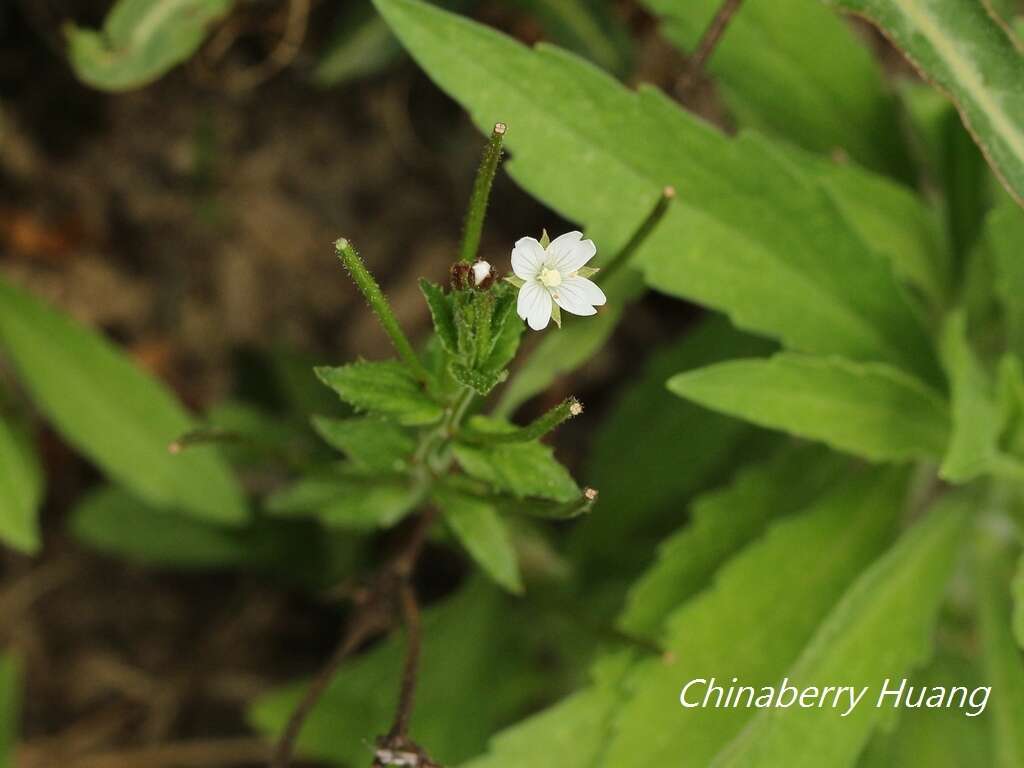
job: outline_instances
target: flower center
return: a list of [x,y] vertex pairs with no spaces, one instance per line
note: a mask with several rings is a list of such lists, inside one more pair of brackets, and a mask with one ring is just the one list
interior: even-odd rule
[[559,286],[562,281],[562,274],[556,269],[548,268],[544,267],[539,274],[539,280],[546,288],[554,288]]

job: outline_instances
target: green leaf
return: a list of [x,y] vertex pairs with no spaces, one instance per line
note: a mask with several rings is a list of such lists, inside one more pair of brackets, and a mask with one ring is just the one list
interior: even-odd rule
[[33,399],[65,439],[120,484],[153,505],[222,523],[238,523],[248,516],[241,489],[214,448],[196,447],[174,456],[167,451],[169,443],[196,425],[163,385],[142,372],[103,337],[89,331],[7,283],[0,281],[0,347],[9,357]]
[[950,96],[975,140],[982,148],[990,164],[1019,203],[1024,201],[1024,97],[1018,85],[1024,78],[1024,59],[1012,34],[990,15],[984,4],[971,0],[830,0],[834,5],[867,18],[881,28],[927,78]]
[[1007,205],[992,212],[987,219],[985,227],[985,237],[987,245],[994,257],[996,273],[995,289],[1003,307],[1008,347],[1024,359],[1024,211]]
[[593,768],[600,756],[606,733],[623,696],[620,683],[631,659],[629,653],[602,658],[595,666],[593,684],[556,705],[498,734],[491,742],[489,754],[467,763],[463,768],[573,768]]
[[36,458],[26,437],[0,417],[0,540],[17,549],[30,554],[39,551],[40,543],[37,516],[43,493],[43,478]]
[[516,553],[507,529],[495,507],[483,499],[439,486],[433,493],[434,502],[443,512],[445,520],[457,538],[484,572],[498,584],[511,592],[519,594],[523,589]]
[[[495,588],[476,580],[452,598],[424,612],[422,653],[410,736],[419,743],[428,746],[432,756],[444,765],[455,765],[480,752],[495,729],[522,711],[541,686],[527,667],[522,645],[525,627],[510,621],[510,607]],[[399,633],[344,664],[306,720],[297,746],[301,755],[347,765],[360,766],[369,762],[367,742],[386,732],[394,713],[404,656],[404,641]],[[303,693],[304,685],[294,685],[259,699],[250,711],[250,721],[262,732],[278,735]]]
[[14,768],[14,749],[17,733],[20,709],[20,676],[18,666],[13,657],[6,655],[0,655],[0,768]]
[[188,59],[199,48],[211,26],[226,15],[233,7],[233,0],[118,0],[106,19],[101,31],[85,29],[72,25],[66,27],[70,63],[81,80],[99,89],[117,91],[132,89],[146,84],[158,78],[171,68]]
[[237,566],[247,559],[246,542],[233,530],[214,526],[150,507],[119,488],[108,485],[87,495],[73,510],[70,526],[75,537],[94,549],[150,565],[167,565],[186,568]]
[[577,58],[543,45],[533,52],[496,32],[414,0],[374,0],[409,51],[443,89],[465,105],[478,125],[488,130],[498,118],[511,122],[506,143],[512,157],[505,167],[531,193],[569,219],[581,222],[602,253],[613,254],[629,239],[668,184],[676,187],[676,199],[633,259],[653,288],[727,312],[739,328],[779,338],[798,350],[897,363],[935,381],[941,379],[924,323],[893,275],[888,259],[862,239],[824,187],[789,158],[790,152],[749,134],[731,140],[649,87],[633,93]]
[[416,441],[410,433],[394,424],[379,418],[369,417],[346,419],[337,419],[315,415],[311,421],[317,433],[331,446],[344,453],[356,464],[371,470],[390,472],[401,471],[407,464],[416,447]]
[[958,483],[969,481],[989,470],[996,456],[997,443],[1001,427],[999,410],[996,400],[992,381],[973,352],[967,337],[967,320],[964,311],[957,311],[948,318],[942,334],[941,345],[942,357],[951,382],[952,434],[939,473],[946,480]]
[[[976,765],[992,766],[987,724],[982,717],[966,717],[959,708],[923,709],[905,708],[899,712],[897,727],[891,733],[879,732],[869,745],[858,764],[859,768],[894,768],[906,766],[926,766],[930,768],[959,768]],[[926,669],[911,679],[910,684],[914,686],[951,688],[957,686],[967,686],[971,691],[980,684],[974,665],[949,651],[938,655]]]
[[1024,553],[1018,560],[1016,570],[1011,585],[1011,592],[1013,599],[1013,611],[1012,624],[1015,637],[1019,646],[1024,650]]
[[498,384],[505,379],[506,373],[502,371],[494,372],[475,369],[458,362],[453,362],[450,367],[451,374],[458,383],[475,391],[478,395],[485,396]]
[[[519,498],[536,497],[564,502],[576,500],[581,492],[566,469],[556,460],[550,447],[535,441],[523,443],[506,443],[494,445],[479,445],[456,442],[453,447],[455,458],[466,473],[472,477],[485,482],[499,490],[508,492]],[[481,432],[506,430],[510,428],[507,423],[476,416],[471,419],[470,426],[476,431]]]
[[673,609],[709,585],[713,574],[723,562],[754,540],[775,520],[804,510],[848,469],[848,462],[837,455],[815,446],[787,447],[774,457],[741,471],[731,485],[699,497],[692,506],[689,523],[659,544],[657,558],[644,575],[632,585],[619,624],[626,631],[639,636],[658,636],[665,619]]
[[670,391],[701,404],[759,424],[823,442],[835,448],[876,461],[900,461],[941,456],[945,450],[949,433],[949,410],[941,397],[915,378],[883,364],[860,364],[838,358],[823,358],[787,353],[765,360],[743,360],[724,363],[674,377],[668,383]]
[[455,323],[451,301],[441,287],[421,278],[419,285],[428,305],[437,335],[445,349],[452,355],[459,355],[458,334]]
[[[894,113],[877,61],[844,21],[816,0],[748,0],[740,6],[706,66],[729,109],[744,127],[756,128],[822,153],[844,151],[862,164],[882,169],[904,166],[900,145],[890,139],[899,136]],[[646,0],[645,4],[661,21],[662,32],[686,53],[692,52],[720,6],[718,0]]]
[[358,362],[339,367],[319,367],[314,370],[322,382],[332,389],[346,402],[360,410],[389,417],[404,425],[411,426],[431,424],[440,420],[443,414],[443,408],[429,397],[415,377],[398,361],[380,362]]
[[[907,477],[903,471],[871,470],[852,476],[800,514],[772,525],[766,534],[721,568],[712,586],[673,612],[667,619],[663,643],[667,655],[640,663],[623,684],[632,696],[618,711],[611,744],[600,768],[615,768],[678,764],[679,756],[686,755],[686,765],[703,766],[742,729],[752,712],[745,708],[684,709],[678,705],[682,683],[697,678],[737,679],[750,686],[776,685],[844,591],[889,543],[903,508]],[[728,636],[736,641],[723,640],[723,628],[728,628]]]
[[325,475],[316,474],[303,478],[271,496],[267,503],[268,512],[278,516],[315,515],[327,525],[360,529],[391,526],[412,510],[420,500],[421,492],[404,477],[364,475],[350,472]]
[[[664,535],[677,520],[675,513],[663,523],[663,513],[680,509],[681,502],[724,477],[740,446],[750,441],[752,430],[743,423],[681,400],[666,390],[665,381],[673,374],[735,357],[766,354],[772,350],[772,344],[737,331],[720,315],[703,321],[674,343],[652,354],[632,380],[614,397],[613,405],[595,433],[585,477],[601,491],[601,512],[573,530],[573,550],[577,558],[600,559],[609,565],[621,566],[628,556],[639,567],[648,563],[654,538]],[[701,439],[685,439],[687,435],[701,435]],[[631,545],[629,554],[624,550],[627,542]]]
[[[811,686],[846,685],[867,689],[866,699],[878,694],[883,680],[899,680],[931,655],[931,636],[950,577],[971,504],[966,498],[952,498],[938,505],[856,581],[822,624],[787,676],[798,691]],[[878,723],[892,717],[891,708],[864,701],[842,719],[830,708],[775,708],[759,710],[746,728],[711,764],[717,768],[750,768],[818,766],[852,766]]]
[[1024,764],[1024,657],[1015,640],[1011,624],[1012,607],[1006,587],[1012,572],[1012,563],[999,531],[990,531],[979,529],[975,560],[978,595],[978,620],[981,638],[982,664],[987,684],[992,686],[991,699],[986,714],[991,729],[994,757],[992,765],[998,768],[1012,768]]

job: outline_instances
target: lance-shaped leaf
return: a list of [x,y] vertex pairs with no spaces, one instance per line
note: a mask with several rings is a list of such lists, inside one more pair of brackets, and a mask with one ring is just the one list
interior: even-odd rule
[[316,516],[327,525],[360,529],[391,526],[413,509],[423,494],[406,477],[398,475],[375,475],[349,471],[340,471],[328,474],[314,474],[299,480],[270,497],[266,509],[275,516]]
[[27,439],[12,425],[0,418],[0,540],[11,546],[28,553],[35,553],[40,546],[37,516],[43,490],[42,475],[35,456]]
[[625,630],[639,636],[655,637],[659,634],[665,619],[675,608],[707,586],[718,567],[732,555],[757,538],[772,521],[805,509],[848,469],[848,460],[817,445],[785,448],[777,456],[743,470],[731,485],[699,497],[692,506],[690,522],[660,544],[655,562],[631,587],[619,624]]
[[673,377],[667,385],[671,391],[703,405],[765,426],[821,441],[833,447],[874,461],[900,461],[941,456],[946,448],[950,430],[948,406],[939,395],[910,375],[884,364],[861,364],[838,358],[827,358],[785,353],[766,360],[741,360],[723,363]]
[[935,381],[941,378],[922,322],[894,277],[888,259],[864,241],[823,186],[768,141],[750,136],[731,139],[689,114],[651,87],[634,93],[571,54],[541,45],[534,52],[494,31],[415,0],[376,0],[376,5],[429,76],[468,108],[477,124],[488,129],[499,118],[510,122],[508,172],[533,194],[565,216],[581,223],[607,257],[628,240],[667,184],[675,187],[677,196],[664,217],[633,258],[651,287],[725,311],[739,327],[782,339],[789,346],[810,352],[833,352],[859,359],[893,361]]
[[226,15],[234,4],[233,0],[118,0],[106,18],[102,30],[85,29],[70,25],[66,29],[70,61],[78,77],[90,85],[104,90],[119,91],[142,86],[156,79],[173,67],[189,58],[200,46],[212,24]]
[[[726,682],[734,677],[754,687],[776,684],[807,644],[819,624],[856,577],[889,545],[903,506],[906,483],[903,471],[872,470],[851,477],[802,513],[777,523],[723,567],[712,586],[670,614],[662,640],[666,656],[640,663],[623,684],[631,695],[616,717],[611,745],[599,767],[676,765],[683,754],[688,765],[703,766],[740,731],[753,712],[745,708],[715,708],[685,709],[679,705],[680,689],[687,680],[715,677]],[[735,642],[723,642],[723,627]]]
[[76,324],[24,292],[0,280],[0,350],[10,358],[30,396],[66,440],[94,462],[113,479],[153,505],[224,523],[241,522],[248,514],[240,488],[214,447],[193,447],[176,456],[168,453],[168,444],[194,427],[194,422],[163,385],[140,370],[104,338]]
[[316,431],[328,444],[344,453],[355,463],[370,470],[389,472],[402,471],[417,446],[412,434],[393,423],[377,417],[343,419],[315,416],[312,423]]
[[992,686],[989,709],[986,713],[990,724],[994,759],[992,765],[998,768],[1010,768],[1024,764],[1024,657],[1015,641],[1011,623],[1012,606],[1006,588],[1014,566],[1005,543],[998,533],[980,528],[976,548],[976,576],[978,592],[978,619],[981,632],[982,663],[987,685]]
[[[824,622],[786,676],[797,690],[838,684],[867,689],[865,699],[878,695],[881,682],[905,679],[910,671],[930,657],[933,628],[950,578],[971,505],[967,498],[956,497],[939,504],[855,582]],[[844,716],[829,708],[779,707],[760,710],[743,732],[710,764],[716,768],[791,768],[853,765],[875,727],[893,716],[892,696],[879,705],[866,699]]]
[[[893,108],[876,60],[843,19],[816,0],[748,0],[740,5],[707,65],[727,105],[741,125],[777,134],[790,141],[819,152],[844,151],[862,164],[879,168],[901,169],[905,162],[900,145],[892,140],[899,137]],[[662,32],[685,52],[691,54],[721,5],[717,0],[646,0],[645,5],[660,19]]]
[[940,471],[942,477],[952,482],[966,482],[987,471],[995,460],[997,445],[1001,424],[992,381],[975,355],[967,336],[966,313],[959,311],[949,317],[942,334],[941,347],[943,361],[951,382],[952,434]]
[[990,164],[1016,199],[1024,204],[1024,95],[1019,87],[1024,78],[1024,56],[1012,32],[989,12],[985,4],[976,0],[829,0],[838,7],[865,16],[874,23],[894,42],[925,76],[952,98],[968,128],[986,155]]
[[441,510],[447,523],[457,538],[487,575],[504,588],[514,593],[521,593],[523,589],[516,553],[508,531],[495,506],[483,498],[459,492],[453,488],[440,486],[433,493],[433,500]]
[[423,386],[405,366],[397,361],[369,362],[362,361],[339,367],[319,367],[314,370],[321,381],[336,392],[343,400],[359,410],[392,418],[404,425],[424,425],[439,421],[443,414],[443,408],[427,394]]

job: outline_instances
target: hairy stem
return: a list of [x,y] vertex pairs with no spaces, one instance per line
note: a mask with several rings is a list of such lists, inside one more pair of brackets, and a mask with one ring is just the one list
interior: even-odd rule
[[492,185],[502,154],[502,143],[507,127],[502,123],[497,123],[494,127],[484,153],[476,176],[466,217],[460,253],[461,261],[469,263],[475,261],[479,247],[488,202]]
[[492,444],[526,442],[540,438],[571,418],[582,413],[583,407],[575,397],[569,397],[527,425],[506,432],[490,433],[467,430],[462,433],[462,437],[467,441],[480,444]]
[[416,354],[400,326],[389,303],[379,285],[367,268],[350,242],[344,237],[335,242],[336,254],[345,266],[359,289],[362,293],[381,324],[399,355],[417,378],[424,382],[429,381],[430,375]]

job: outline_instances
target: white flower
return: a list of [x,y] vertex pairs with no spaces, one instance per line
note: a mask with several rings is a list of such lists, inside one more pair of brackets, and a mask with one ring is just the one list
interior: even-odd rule
[[587,316],[596,314],[595,306],[606,304],[606,296],[596,284],[586,277],[597,271],[584,267],[597,252],[592,240],[583,240],[581,232],[575,231],[560,235],[545,247],[533,237],[523,237],[516,242],[511,255],[513,271],[522,282],[517,303],[517,313],[535,330],[544,329],[552,318],[560,325],[559,307],[575,315]]
[[479,260],[472,265],[473,278],[475,286],[480,286],[491,273],[491,266],[487,261]]

